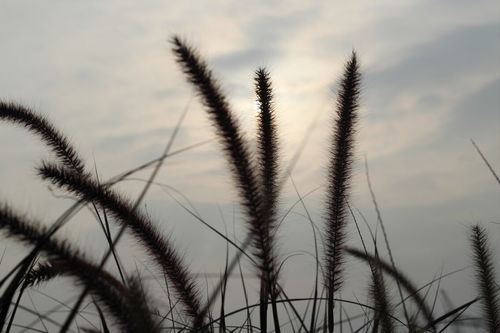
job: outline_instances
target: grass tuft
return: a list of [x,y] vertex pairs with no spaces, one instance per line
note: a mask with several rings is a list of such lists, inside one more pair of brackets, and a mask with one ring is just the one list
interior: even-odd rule
[[[258,267],[261,280],[261,299],[266,299],[276,282],[277,272],[277,267],[275,255],[273,251],[273,234],[270,229],[268,204],[262,196],[259,182],[255,170],[249,147],[241,132],[240,127],[220,87],[205,63],[198,55],[196,51],[177,37],[173,37],[172,42],[174,55],[189,81],[195,88],[203,103],[216,130],[217,135],[227,157],[247,219],[249,232],[252,236],[253,253],[258,260]],[[266,322],[262,319],[261,326],[265,326]],[[264,317],[264,310],[260,312]]]
[[[337,94],[327,170],[325,208],[322,229],[316,225],[290,173],[297,158],[292,159],[291,167],[280,176],[280,148],[271,78],[267,69],[261,67],[255,72],[254,85],[259,110],[257,120],[257,150],[253,152],[243,134],[237,118],[219,84],[206,64],[194,49],[178,37],[173,37],[171,41],[175,58],[203,104],[225,154],[243,212],[247,231],[246,240],[240,245],[204,221],[197,212],[177,203],[226,242],[225,270],[204,303],[193,273],[189,269],[168,235],[164,235],[139,205],[152,185],[166,186],[155,181],[164,159],[201,144],[169,153],[187,109],[182,115],[163,153],[160,157],[104,182],[84,169],[84,163],[66,137],[44,117],[21,105],[0,101],[0,120],[22,126],[38,136],[56,155],[56,162],[42,162],[37,170],[40,177],[77,198],[76,202],[49,227],[44,227],[38,220],[19,214],[7,204],[0,204],[0,231],[32,249],[27,256],[0,280],[0,332],[7,333],[16,328],[38,330],[33,326],[39,322],[47,332],[46,321],[59,328],[60,333],[69,332],[74,327],[86,332],[182,332],[202,333],[225,332],[333,332],[338,326],[341,333],[347,325],[353,332],[356,323],[362,322],[357,331],[391,333],[402,329],[412,332],[437,332],[477,322],[476,318],[464,317],[465,310],[477,302],[482,303],[483,325],[490,332],[500,332],[500,296],[486,230],[478,225],[471,227],[470,239],[479,296],[457,307],[451,306],[435,320],[433,315],[442,278],[460,271],[444,274],[419,288],[395,266],[385,229],[366,168],[368,185],[391,262],[384,261],[378,254],[376,237],[362,213],[358,211],[368,226],[376,253],[369,253],[349,201],[361,80],[357,56],[354,51],[346,63]],[[315,259],[314,288],[308,298],[289,298],[279,275],[291,255],[280,261],[276,241],[279,226],[298,202],[302,205],[313,232],[315,253],[310,255]],[[53,235],[85,205],[89,204],[106,237],[109,249],[97,264],[69,242]],[[166,310],[157,306],[139,273],[127,274],[114,248],[126,230],[163,274],[166,290]],[[70,310],[62,324],[50,317],[58,310],[43,312],[26,307],[22,301],[31,294],[24,292],[56,278],[71,278],[82,291],[73,306],[62,304]],[[345,281],[344,268],[347,255],[368,263],[371,273],[367,302],[348,300],[340,295]],[[132,202],[112,187],[133,174],[150,166],[155,167],[137,199]],[[244,256],[257,268],[259,290],[256,304],[252,302],[240,260]],[[283,216],[279,216],[280,191],[285,179],[290,179],[299,199]],[[238,267],[245,307],[238,309],[228,308],[228,300],[232,291],[231,278]],[[347,245],[348,216],[354,220],[363,246],[363,251]],[[37,319],[25,327],[16,323],[17,310],[31,311]],[[386,278],[396,281],[401,300],[400,304],[394,304]],[[96,311],[93,321],[84,317],[83,305],[88,298]],[[113,254],[120,276],[116,277],[106,270],[106,261]],[[436,280],[438,284],[432,308],[425,300]],[[481,157],[497,180],[497,175],[476,144],[472,142]],[[220,318],[213,318],[215,310],[212,306],[218,296]],[[83,316],[92,327],[81,328],[78,318]],[[271,307],[274,330],[268,327],[268,311]],[[113,238],[110,223],[116,223],[120,228]],[[243,315],[239,327],[230,317]],[[362,310],[357,315],[349,314],[353,306]],[[231,246],[237,250],[233,260],[229,259]],[[412,305],[409,309],[415,311],[410,317],[406,308],[407,302]],[[404,318],[397,312],[400,305],[404,311]]]
[[125,199],[111,189],[103,186],[88,177],[83,176],[63,167],[49,163],[44,163],[37,169],[41,177],[89,202],[97,202],[108,211],[110,215],[114,217],[115,221],[129,228],[138,241],[141,242],[152,258],[160,267],[172,285],[179,299],[184,306],[187,315],[192,319],[194,327],[203,327],[204,315],[201,310],[201,305],[196,284],[174,247],[154,226],[147,216],[134,210],[132,202]]

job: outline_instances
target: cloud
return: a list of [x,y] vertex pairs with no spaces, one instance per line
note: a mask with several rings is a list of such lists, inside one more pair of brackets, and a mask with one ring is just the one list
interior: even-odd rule
[[422,146],[432,141],[437,142],[449,140],[448,136],[454,131],[454,137],[460,135],[468,139],[473,132],[464,130],[463,125],[471,123],[472,114],[465,109],[477,109],[476,126],[484,125],[482,134],[494,132],[498,118],[494,114],[499,104],[495,92],[498,83],[490,83],[498,78],[500,73],[496,65],[500,56],[500,43],[496,43],[500,24],[488,24],[480,26],[461,27],[450,33],[437,37],[433,40],[413,47],[392,66],[381,69],[366,68],[364,102],[366,106],[364,131],[362,141],[366,143],[362,147],[375,156],[387,156],[410,148],[415,145]]
[[255,68],[256,58],[261,63],[267,63],[279,57],[281,53],[279,49],[265,48],[256,47],[254,48],[250,47],[239,51],[226,54],[215,57],[210,61],[213,66],[219,67],[223,70],[228,72],[236,70],[251,70]]
[[368,73],[365,78],[367,86],[374,91],[374,95],[381,96],[378,100],[379,104],[391,102],[385,98],[396,92],[394,88],[398,87],[397,91],[407,94],[429,94],[434,90],[438,93],[444,90],[447,92],[466,80],[473,80],[477,77],[486,77],[496,70],[496,65],[500,56],[500,47],[499,38],[500,24],[489,24],[478,26],[460,27],[450,33],[438,37],[431,41],[415,46],[397,63],[388,68],[380,70],[373,70],[367,69]]
[[497,143],[500,142],[500,114],[499,110],[500,104],[500,75],[499,77],[483,86],[471,95],[465,97],[462,102],[458,104],[450,114],[450,117],[443,126],[443,136],[447,136],[451,135],[475,138],[487,136],[491,136],[497,139]]

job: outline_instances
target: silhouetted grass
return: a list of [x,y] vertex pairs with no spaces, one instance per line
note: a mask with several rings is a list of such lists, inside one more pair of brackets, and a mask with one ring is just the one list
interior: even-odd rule
[[26,127],[30,131],[39,135],[42,141],[44,141],[55,153],[65,166],[73,169],[82,174],[84,170],[84,163],[78,155],[76,151],[72,146],[67,138],[54,128],[50,122],[44,117],[21,105],[13,103],[7,103],[0,100],[0,119],[6,121]]
[[[274,241],[273,237],[276,231],[277,210],[279,190],[279,160],[278,149],[279,145],[278,141],[276,125],[275,114],[273,107],[273,93],[269,73],[263,68],[259,68],[256,72],[255,81],[256,91],[259,107],[257,140],[258,146],[258,167],[260,179],[262,184],[263,198],[266,208],[267,219],[262,222],[269,224],[263,229],[266,231],[270,249],[271,256],[275,257]],[[267,296],[270,296],[275,327],[275,331],[279,333],[280,329],[276,302],[279,291],[276,286],[277,274],[277,270],[270,279],[269,287],[263,280],[261,284],[261,293],[262,297],[261,302],[265,306],[261,307],[261,321],[265,326],[267,310]]]
[[[345,66],[333,110],[332,133],[329,153],[324,162],[328,164],[324,218],[322,227],[316,226],[300,193],[288,172],[281,169],[279,140],[270,74],[264,67],[256,70],[254,82],[259,110],[257,121],[257,151],[253,153],[222,89],[198,53],[176,36],[172,41],[174,56],[205,107],[226,157],[239,197],[248,231],[247,240],[239,244],[211,226],[210,228],[227,246],[224,270],[214,291],[207,290],[207,302],[188,267],[168,236],[159,231],[149,216],[139,209],[142,200],[152,184],[165,158],[172,155],[170,149],[185,112],[168,143],[162,156],[104,182],[89,172],[68,139],[44,117],[21,105],[0,101],[0,119],[22,126],[38,136],[57,156],[56,162],[44,162],[36,169],[40,177],[77,198],[76,202],[49,227],[42,227],[39,221],[18,213],[6,204],[0,205],[0,230],[8,237],[14,238],[32,249],[26,257],[0,280],[0,286],[3,290],[0,302],[0,333],[19,328],[15,320],[19,309],[33,312],[41,323],[47,319],[63,333],[75,326],[85,332],[108,332],[116,330],[127,332],[282,332],[331,332],[346,325],[354,332],[354,322],[364,322],[355,332],[437,332],[464,325],[463,316],[472,305],[479,302],[483,308],[480,324],[491,333],[500,330],[499,287],[494,274],[492,251],[488,244],[486,230],[479,226],[472,227],[470,235],[478,293],[478,297],[434,317],[436,298],[431,306],[426,298],[431,286],[445,278],[445,274],[419,288],[395,264],[369,178],[368,182],[389,255],[389,262],[380,256],[373,232],[374,255],[369,252],[349,203],[361,79],[357,55],[353,52]],[[279,276],[285,261],[278,252],[276,241],[279,225],[293,207],[281,217],[278,209],[282,180],[290,178],[312,228],[314,238],[316,270],[310,273],[315,276],[311,297],[289,298]],[[85,204],[91,205],[105,235],[110,248],[100,261],[91,260],[74,245],[53,235]],[[63,324],[50,318],[55,310],[43,311],[31,310],[21,303],[25,291],[57,278],[71,278],[82,291],[70,310]],[[152,297],[145,279],[138,274],[125,271],[113,248],[127,230],[152,262],[159,267],[165,279],[166,301],[159,305]],[[346,281],[344,274],[347,255],[367,263],[371,276],[367,289],[367,304],[340,297],[342,286]],[[156,166],[136,201],[129,200],[114,189],[113,185],[150,166]],[[252,304],[239,257],[245,256],[255,266],[259,280],[258,303]],[[237,266],[239,271],[245,306],[238,309],[228,309],[228,280]],[[96,311],[96,318],[91,327],[81,327],[75,322],[84,300],[89,299]],[[350,216],[354,221],[363,246],[363,251],[346,245]],[[107,270],[106,261],[112,253],[115,258],[120,278]],[[398,304],[387,281],[396,282],[401,300]],[[360,308],[362,313],[355,316],[348,315],[345,309],[348,304]],[[214,317],[213,297],[220,297],[219,318]],[[117,223],[121,229],[113,238],[109,223]],[[498,180],[491,164],[473,142],[489,169]],[[182,206],[203,224],[208,225],[196,212]],[[229,318],[242,314],[244,322],[236,324]],[[230,262],[229,247],[236,249],[238,255]],[[272,311],[273,329],[268,328],[269,305]],[[411,299],[413,313],[406,308]],[[400,318],[399,307],[403,308],[404,318]]]
[[[261,301],[266,300],[273,289],[277,276],[277,267],[276,260],[273,250],[273,234],[270,229],[271,221],[270,211],[271,206],[266,203],[258,180],[248,144],[243,137],[238,123],[223,93],[206,65],[191,47],[187,46],[179,37],[173,37],[172,42],[175,56],[189,80],[197,90],[215,127],[223,148],[227,155],[229,164],[231,168],[247,218],[249,231],[252,236],[253,250],[255,256],[258,260],[261,279]],[[268,320],[262,320],[261,325],[264,330]],[[262,317],[264,317],[265,304],[261,308]]]
[[472,246],[474,263],[476,274],[477,285],[480,297],[480,302],[482,306],[484,320],[487,322],[490,332],[496,332],[500,331],[500,296],[499,287],[495,278],[492,253],[488,243],[488,238],[485,229],[478,225],[474,225],[471,229],[470,241]]
[[120,196],[110,189],[100,185],[89,177],[85,177],[66,168],[51,164],[45,163],[37,169],[42,179],[47,179],[57,186],[64,188],[85,200],[91,202],[97,202],[111,214],[117,222],[130,228],[133,234],[148,252],[151,257],[162,269],[164,274],[168,278],[180,300],[184,305],[188,316],[192,318],[195,328],[203,325],[204,318],[201,312],[201,303],[199,299],[196,284],[189,275],[188,271],[174,247],[155,228],[149,219],[145,216],[132,209],[133,204]]
[[338,93],[335,125],[333,129],[333,140],[330,152],[330,163],[328,171],[326,207],[325,248],[324,252],[325,282],[328,298],[327,308],[328,318],[328,331],[333,333],[334,325],[334,296],[340,289],[343,282],[343,247],[346,240],[347,216],[347,202],[349,193],[353,155],[355,126],[358,117],[357,113],[360,81],[360,75],[356,55],[353,51],[351,58],[347,63]]
[[40,223],[15,214],[11,208],[5,205],[0,210],[0,229],[6,231],[9,236],[17,238],[28,246],[32,245],[41,244],[41,250],[59,263],[58,268],[76,279],[91,290],[94,296],[98,298],[122,329],[128,332],[137,332],[139,327],[146,327],[152,330],[157,327],[150,315],[149,310],[144,313],[145,305],[141,304],[147,302],[143,299],[138,298],[137,291],[133,291],[110,275],[103,271],[83,257],[77,250],[73,249],[66,243],[46,238],[47,230],[41,227],[37,227]]

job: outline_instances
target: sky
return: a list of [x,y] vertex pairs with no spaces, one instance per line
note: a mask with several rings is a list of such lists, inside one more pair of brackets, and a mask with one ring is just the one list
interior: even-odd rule
[[[358,54],[363,79],[351,202],[374,229],[377,221],[366,181],[364,159],[368,161],[370,177],[397,263],[421,285],[439,273],[469,266],[468,225],[481,222],[490,232],[493,247],[500,248],[500,194],[497,183],[470,142],[473,138],[495,170],[500,171],[500,4],[496,1],[328,1],[204,1],[175,3],[171,1],[87,1],[83,2],[0,0],[0,99],[24,104],[45,115],[70,138],[90,167],[104,180],[161,155],[184,109],[188,110],[172,148],[176,150],[211,139],[207,144],[168,158],[156,181],[165,185],[152,187],[142,206],[176,242],[195,272],[221,273],[226,244],[197,221],[177,201],[187,205],[186,198],[208,222],[221,231],[226,227],[230,236],[244,238],[244,217],[239,213],[237,197],[226,164],[205,111],[174,60],[169,41],[176,34],[195,46],[206,60],[226,94],[250,144],[254,145],[257,109],[253,83],[254,71],[263,65],[271,72],[284,170],[304,142],[305,146],[291,175],[301,195],[311,192],[304,201],[319,229],[322,224],[325,178],[336,91],[343,66],[353,50]],[[23,129],[3,123],[0,133],[0,200],[49,224],[72,202],[37,178],[35,168],[41,160],[53,158],[45,147]],[[313,243],[310,227],[299,204],[286,218],[278,238],[282,257],[292,253],[302,254],[286,263],[283,283],[296,290],[310,290]],[[104,248],[99,228],[88,211],[81,214],[60,234],[73,240],[96,258]],[[443,284],[445,289],[461,291],[453,295],[457,303],[472,296],[470,271]],[[0,251],[6,250],[3,268],[13,264],[23,253],[14,242],[1,240]],[[298,199],[290,180],[283,189],[281,207],[282,214]],[[131,198],[137,196],[144,183],[133,178],[117,187]],[[133,253],[131,263],[142,261],[138,248],[123,246],[124,253]],[[359,237],[351,224],[349,243],[359,247]],[[349,268],[356,277],[361,265],[354,263]],[[148,178],[149,171],[138,174],[137,178]]]

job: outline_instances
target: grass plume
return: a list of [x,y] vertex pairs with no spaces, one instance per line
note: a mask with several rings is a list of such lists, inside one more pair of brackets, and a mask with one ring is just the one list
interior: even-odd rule
[[360,76],[357,57],[354,52],[346,64],[343,76],[339,88],[337,100],[336,115],[332,145],[330,151],[331,160],[328,169],[326,208],[326,216],[324,260],[325,271],[325,285],[327,293],[328,332],[333,332],[334,326],[334,297],[341,287],[343,280],[342,274],[344,261],[342,248],[346,241],[347,209],[346,202],[349,193],[353,159],[354,137],[357,118],[358,101],[360,90]]
[[111,189],[103,186],[89,178],[76,173],[63,167],[48,163],[44,163],[39,169],[39,173],[42,178],[49,180],[54,184],[71,192],[83,199],[90,202],[97,202],[109,212],[119,224],[128,226],[132,233],[141,243],[171,282],[178,297],[184,306],[187,315],[192,319],[194,327],[199,327],[203,325],[204,316],[201,312],[201,306],[196,285],[178,253],[170,243],[154,226],[148,217],[133,209],[133,204],[119,195]]
[[487,324],[489,332],[500,332],[500,305],[499,288],[497,284],[496,284],[492,252],[489,247],[487,234],[485,229],[479,225],[476,225],[471,228],[470,241],[473,252],[473,262],[476,275],[477,287],[480,297],[480,302],[482,306],[483,318]]
[[[258,167],[260,179],[262,184],[263,198],[265,205],[267,218],[263,221],[269,225],[263,229],[267,234],[272,257],[274,257],[276,251],[272,248],[276,245],[274,239],[277,216],[277,209],[279,190],[278,180],[279,166],[278,144],[277,129],[273,104],[273,94],[270,76],[268,71],[264,68],[260,68],[256,71],[255,78],[255,88],[259,107],[258,122],[257,144],[258,154]],[[280,331],[276,301],[278,290],[275,283],[279,277],[274,276],[270,282],[269,291],[265,290],[266,284],[263,280],[261,284],[261,296],[266,298],[260,300],[263,305],[261,311],[262,322],[266,322],[267,302],[267,296],[270,295],[275,327],[275,331],[279,333]],[[277,271],[272,273],[277,275]]]
[[269,216],[266,202],[262,199],[261,191],[248,145],[241,132],[240,127],[221,89],[204,62],[192,48],[188,46],[178,37],[172,39],[174,56],[186,75],[188,80],[196,89],[216,130],[217,135],[227,156],[231,171],[237,187],[241,202],[248,220],[248,228],[252,238],[253,252],[258,260],[259,272],[264,290],[270,291],[270,286],[275,285],[277,270],[276,259],[273,252],[272,235],[269,229]]
[[78,155],[76,151],[67,138],[52,125],[46,118],[19,104],[11,103],[0,101],[0,119],[6,121],[23,126],[32,132],[40,136],[43,142],[49,146],[59,159],[66,167],[70,168],[79,173],[84,173],[84,163]]
[[419,295],[419,290],[411,281],[407,276],[390,264],[378,257],[357,249],[350,247],[345,247],[343,251],[356,258],[365,261],[369,264],[377,266],[382,271],[390,275],[394,279],[400,283],[400,284],[411,296],[425,317],[430,326],[434,321],[431,310],[423,298]]
[[[375,310],[374,320],[380,328],[380,333],[391,333],[395,331],[392,317],[393,309],[390,298],[390,294],[385,281],[382,271],[377,263],[373,263],[370,257],[369,264],[372,277],[369,289],[369,296]],[[375,258],[378,259],[378,252],[375,253]],[[378,331],[374,329],[374,333]]]
[[104,305],[107,310],[113,317],[118,325],[126,332],[139,332],[139,326],[150,327],[156,327],[148,312],[140,316],[146,321],[137,322],[132,314],[137,312],[138,316],[141,309],[136,307],[137,303],[137,298],[129,298],[129,290],[120,282],[84,258],[82,254],[72,248],[66,243],[60,242],[52,238],[48,239],[46,236],[49,232],[44,228],[35,226],[41,224],[16,214],[8,205],[3,205],[0,209],[0,228],[10,236],[18,239],[29,246],[36,245],[41,245],[41,251],[45,253],[49,258],[57,260],[60,266],[66,273],[74,277],[83,285],[89,288],[93,295]]
[[[277,132],[276,118],[273,105],[273,95],[271,81],[269,72],[265,68],[260,68],[256,71],[255,78],[255,87],[258,100],[259,109],[258,120],[258,132],[257,136],[259,173],[263,184],[264,198],[266,202],[270,217],[268,222],[273,223],[275,218],[279,191],[278,186],[279,162],[279,146]],[[272,223],[270,228],[275,228]]]

